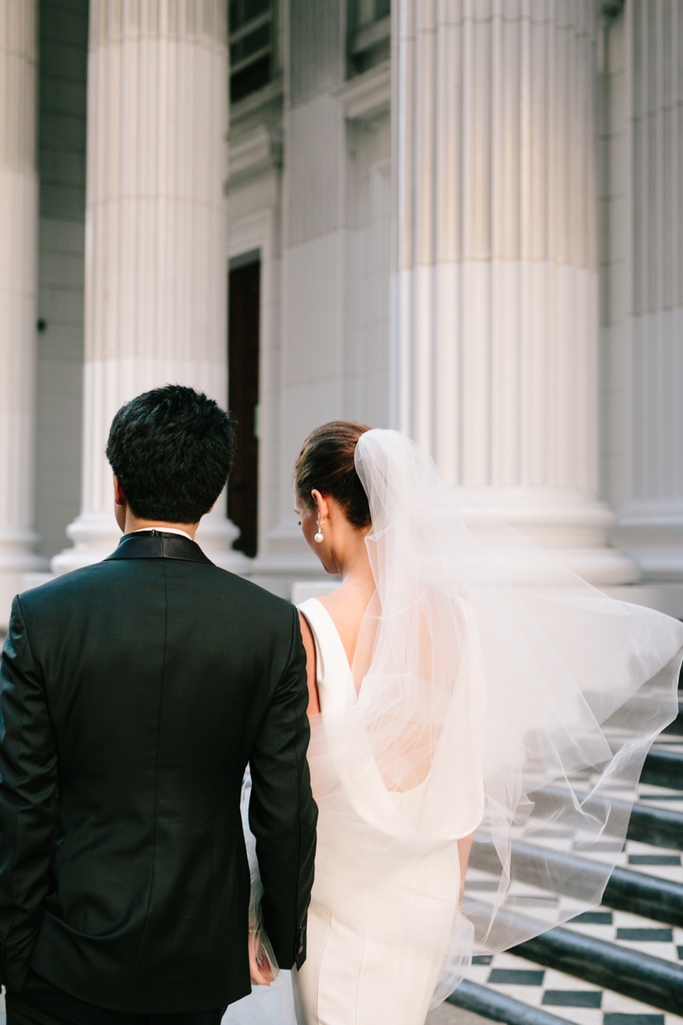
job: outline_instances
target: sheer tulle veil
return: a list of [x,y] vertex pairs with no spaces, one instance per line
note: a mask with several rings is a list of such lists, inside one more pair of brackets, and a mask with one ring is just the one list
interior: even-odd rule
[[[354,846],[363,858],[350,857],[351,873],[366,882],[395,863],[419,858],[476,830],[463,905],[435,1002],[454,989],[470,956],[470,935],[479,954],[508,948],[599,903],[626,832],[643,760],[653,739],[677,714],[676,689],[683,647],[683,624],[653,610],[608,598],[486,510],[470,505],[445,484],[430,458],[398,431],[372,430],[362,435],[356,447],[356,468],[369,500],[373,528],[366,541],[377,589],[364,621],[354,667],[359,689],[358,707],[345,723],[319,724],[324,737],[314,737],[312,757],[321,760],[315,775],[328,786],[321,794],[321,857],[328,843]],[[376,767],[388,794],[414,794],[414,799],[372,804],[358,777]],[[324,814],[326,796],[333,814]]]
[[[355,464],[370,504],[372,527],[365,539],[377,590],[365,614],[352,668],[359,697],[353,706],[313,717],[309,761],[319,817],[315,888],[323,902],[328,884],[370,891],[376,881],[395,874],[400,912],[410,922],[416,908],[430,901],[433,921],[452,923],[452,942],[432,1004],[440,1003],[460,982],[472,954],[504,950],[599,904],[625,835],[644,758],[652,741],[677,712],[676,687],[683,650],[683,624],[651,609],[607,598],[487,510],[473,505],[445,484],[432,461],[414,443],[395,430],[369,430],[357,442]],[[414,866],[435,856],[453,860],[453,892],[418,890]],[[463,901],[458,912],[458,840],[475,834]],[[264,1021],[290,1020],[271,1011]]]

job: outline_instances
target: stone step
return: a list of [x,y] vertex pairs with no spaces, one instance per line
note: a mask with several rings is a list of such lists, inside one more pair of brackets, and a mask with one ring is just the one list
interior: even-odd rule
[[[464,1016],[463,1025],[482,1025],[483,1021],[497,1020],[526,1023],[522,1007],[535,1016],[540,1012],[565,1021],[565,1025],[683,1025],[683,1020],[680,1016],[591,983],[553,968],[546,967],[510,952],[495,955],[475,957],[467,981],[479,987],[479,992],[466,993],[462,1009],[458,1005],[458,993],[453,994],[453,1002],[444,1005],[442,1018],[437,1025],[462,1025],[459,1016]],[[481,1017],[477,1020],[469,1008],[474,1006]]]
[[663,808],[647,806],[636,803],[633,808],[627,834],[628,838],[652,845],[677,850],[683,850],[683,813],[678,812]]
[[[632,948],[628,937],[647,936],[657,945],[666,944],[675,957],[673,929],[657,928],[656,924],[640,918],[636,927],[625,930],[630,936],[618,936],[623,930],[616,930],[613,934],[618,942],[602,939],[595,935],[595,912],[575,919],[573,923],[556,927],[510,948],[509,953],[540,965],[578,978],[603,989],[607,989],[661,1010],[676,1013],[683,1009],[683,967],[676,961],[669,960]],[[497,919],[517,928],[527,929],[527,918],[520,912],[500,909]],[[477,904],[481,911],[487,902],[467,898],[465,905],[472,915],[477,915]],[[605,908],[603,914],[612,922],[610,910]],[[528,918],[528,925],[534,928],[537,924]]]
[[507,1023],[507,1025],[567,1025],[567,1019],[558,1017],[543,1010],[529,1005],[505,994],[465,979],[454,993],[447,998],[447,1002],[454,1006],[474,1013],[492,1021]]
[[[683,934],[683,883],[677,852],[683,851],[683,808],[676,794],[683,791],[683,749],[676,751],[679,720],[651,751],[641,780],[642,790],[630,816],[627,842],[618,860],[638,865],[638,872],[619,863],[607,883],[603,907],[587,913],[499,955],[476,957],[468,983],[448,999],[454,1015],[475,1013],[490,1020],[519,1025],[599,1025],[620,1023],[632,1025],[683,1025]],[[603,874],[600,859],[613,856],[608,821],[602,840],[591,857],[574,852],[582,846],[556,832],[533,843],[513,843],[511,873],[521,894],[557,895],[561,904],[568,887],[566,880],[577,872]],[[495,854],[488,845],[475,844],[472,851],[473,891],[477,891],[477,875],[482,883],[480,897],[490,901],[490,885],[486,881],[499,867]],[[532,796],[550,818],[562,792],[559,788],[545,788]],[[621,822],[630,806],[616,795],[610,799]]]
[[556,927],[541,935],[516,946],[511,952],[539,964],[574,976],[605,989],[611,990],[656,1008],[676,1014],[683,1010],[683,967],[675,963],[574,931],[565,927]]
[[664,733],[676,735],[683,735],[683,701],[679,700],[679,712],[677,718],[665,728]]
[[[624,868],[615,867],[605,890],[603,901],[605,905],[616,910],[626,911],[652,920],[683,927],[683,884]],[[512,846],[511,874],[513,879],[559,894],[567,893],[567,881],[580,871],[587,876],[601,876],[604,870],[599,863],[567,853],[515,842]],[[471,866],[485,872],[495,872],[499,863],[494,849],[489,845],[474,843],[471,855]]]
[[663,746],[657,746],[650,751],[645,761],[641,778],[641,782],[674,790],[683,790],[683,751],[675,750],[669,750]]
[[[629,839],[676,850],[683,850],[683,813],[659,807],[646,806],[637,802],[633,807],[629,822],[627,835]],[[530,795],[540,812],[550,817],[553,810],[566,801],[566,791],[553,787],[545,787]],[[610,797],[610,804],[619,820],[628,810],[628,803]],[[598,815],[602,810],[602,802],[598,800],[595,803]],[[591,799],[585,798],[585,807],[590,811]],[[605,827],[605,833],[609,836],[609,821]]]

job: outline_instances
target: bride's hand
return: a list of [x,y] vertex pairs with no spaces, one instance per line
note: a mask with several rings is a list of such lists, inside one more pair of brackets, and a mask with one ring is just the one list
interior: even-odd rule
[[265,950],[260,940],[259,931],[250,927],[249,934],[249,960],[251,980],[253,985],[264,985],[268,986],[275,979],[275,973]]

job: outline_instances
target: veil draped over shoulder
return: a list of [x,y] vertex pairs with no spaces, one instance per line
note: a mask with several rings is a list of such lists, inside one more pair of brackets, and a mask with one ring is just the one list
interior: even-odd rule
[[[356,468],[369,499],[372,527],[366,541],[377,590],[364,617],[353,667],[359,697],[354,705],[313,717],[309,758],[319,816],[316,886],[324,896],[327,864],[334,864],[334,884],[366,889],[393,872],[411,886],[409,867],[440,852],[457,859],[457,841],[475,833],[463,901],[433,1005],[457,987],[473,952],[494,953],[524,941],[599,903],[625,835],[644,759],[652,740],[677,714],[676,686],[683,650],[683,624],[650,609],[608,598],[485,509],[467,504],[445,484],[431,460],[412,442],[394,430],[371,430],[362,435],[356,447]],[[410,915],[411,895],[407,891],[403,913]]]
[[328,847],[348,851],[348,886],[371,885],[372,877],[417,860],[475,831],[462,911],[434,1003],[438,1003],[456,987],[472,952],[491,953],[506,949],[599,904],[625,836],[643,761],[654,738],[677,715],[677,682],[683,650],[683,624],[654,610],[606,597],[490,512],[461,501],[420,448],[395,430],[372,430],[362,435],[356,447],[356,468],[368,496],[373,527],[366,541],[377,590],[364,619],[353,668],[359,693],[357,706],[315,725],[310,756],[320,810],[318,865],[324,866]]

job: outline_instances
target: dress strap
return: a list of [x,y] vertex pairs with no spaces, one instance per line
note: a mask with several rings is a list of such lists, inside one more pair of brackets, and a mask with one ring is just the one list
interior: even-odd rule
[[313,635],[316,652],[316,678],[319,692],[321,711],[328,712],[346,708],[356,702],[356,693],[346,653],[333,620],[318,599],[310,598],[297,607],[307,621]]

